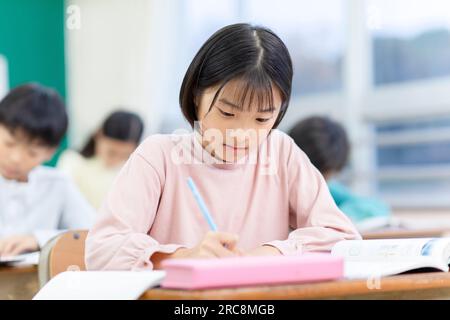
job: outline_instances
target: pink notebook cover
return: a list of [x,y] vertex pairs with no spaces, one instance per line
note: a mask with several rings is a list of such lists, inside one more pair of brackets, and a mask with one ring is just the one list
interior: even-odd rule
[[166,276],[161,285],[166,288],[191,289],[197,289],[275,284],[283,284],[312,282],[338,279],[343,277],[344,265],[343,258],[321,253],[313,253],[300,256],[260,257],[239,257],[215,259],[203,259],[169,260],[163,261],[162,267],[166,272]]

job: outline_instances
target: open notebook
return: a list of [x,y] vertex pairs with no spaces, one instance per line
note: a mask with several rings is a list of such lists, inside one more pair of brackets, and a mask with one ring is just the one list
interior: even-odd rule
[[159,285],[165,275],[165,271],[143,271],[139,272],[125,271],[67,271],[57,275],[48,282],[35,296],[32,300],[133,300],[137,299],[148,289]]
[[14,266],[29,265],[37,265],[39,261],[39,252],[34,252],[30,253],[27,253],[14,256],[6,257],[0,257],[0,265],[10,265]]
[[450,238],[413,238],[409,239],[391,239],[369,240],[354,240],[340,241],[332,248],[332,255],[343,257],[345,260],[344,274],[346,278],[363,278],[387,276],[425,268],[430,268],[439,271],[448,272],[450,259]]

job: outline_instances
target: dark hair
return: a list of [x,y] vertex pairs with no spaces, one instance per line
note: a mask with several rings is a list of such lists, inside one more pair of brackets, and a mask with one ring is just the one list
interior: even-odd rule
[[[137,144],[139,143],[143,133],[144,127],[143,121],[141,119],[138,115],[130,112],[122,111],[116,111],[108,116],[103,123],[100,129],[100,133],[106,137],[117,140],[128,142],[133,142]],[[82,155],[87,158],[93,157],[95,153],[95,140],[96,134],[93,134],[83,148],[81,152]]]
[[282,119],[288,107],[291,91],[293,71],[291,57],[284,43],[277,35],[267,28],[241,23],[227,26],[214,33],[200,49],[189,66],[182,83],[179,99],[183,115],[193,128],[197,117],[197,109],[195,100],[205,89],[215,86],[220,86],[211,104],[210,111],[224,86],[231,80],[242,80],[245,84],[240,89],[240,107],[244,108],[243,103],[249,95],[249,106],[256,95],[259,106],[257,111],[263,111],[273,109],[273,98],[272,85],[276,86],[280,91],[283,101],[279,115],[274,124],[275,129]]
[[43,86],[36,83],[29,83],[17,87],[10,91],[0,102],[0,124],[4,126],[13,133],[17,130],[23,131],[29,139],[50,147],[57,147],[61,141],[67,129],[68,123],[68,119],[63,100],[55,90]]
[[323,174],[334,171],[338,172],[344,168],[348,159],[350,150],[350,146],[347,135],[344,128],[339,124],[326,117],[311,117],[299,122],[290,130],[289,134],[295,142],[307,155],[315,167]]

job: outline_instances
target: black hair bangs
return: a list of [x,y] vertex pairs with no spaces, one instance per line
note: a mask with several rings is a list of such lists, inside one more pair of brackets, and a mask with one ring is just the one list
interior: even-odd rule
[[[272,113],[276,111],[278,107],[282,107],[285,102],[285,98],[282,93],[267,74],[263,73],[261,69],[254,69],[252,71],[224,82],[220,86],[216,93],[209,109],[211,109],[217,103],[225,104],[239,111],[247,111],[247,112],[256,110],[259,113]],[[274,90],[277,90],[280,94],[282,100],[281,106],[275,106]]]
[[[239,110],[248,110],[255,109],[259,112],[272,112],[280,108],[278,116],[273,125],[275,129],[284,116],[289,104],[292,83],[293,71],[292,62],[288,49],[280,38],[269,29],[262,27],[240,23],[224,27],[212,35],[199,50],[189,66],[182,83],[179,97],[181,109],[185,118],[193,128],[195,121],[198,121],[198,106],[197,99],[206,89],[219,87],[208,110],[214,106],[218,99],[222,100],[225,95],[229,105]],[[282,101],[281,106],[275,106],[276,101],[279,93]]]

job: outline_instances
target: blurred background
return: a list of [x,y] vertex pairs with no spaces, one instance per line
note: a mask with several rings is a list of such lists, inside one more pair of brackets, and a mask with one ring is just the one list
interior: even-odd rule
[[203,42],[220,27],[237,22],[247,22],[264,25],[274,30],[286,43],[292,55],[295,71],[293,93],[290,107],[280,129],[287,130],[297,121],[310,115],[327,115],[343,124],[350,135],[352,146],[351,161],[341,178],[360,194],[379,196],[395,208],[450,208],[450,1],[444,0],[151,0],[16,0],[0,2],[0,97],[10,88],[29,81],[37,81],[57,89],[66,100],[70,118],[70,132],[62,148],[79,148],[106,116],[119,106],[139,113],[146,121],[146,134],[169,133],[180,128],[189,128],[179,112],[178,95],[181,81],[189,63]]

